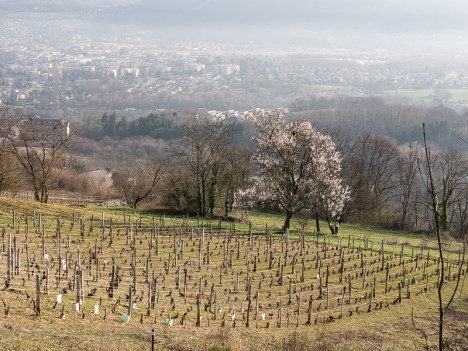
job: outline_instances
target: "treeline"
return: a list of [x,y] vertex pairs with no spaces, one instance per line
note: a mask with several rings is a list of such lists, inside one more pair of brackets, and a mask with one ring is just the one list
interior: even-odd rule
[[[421,127],[424,122],[428,131],[432,136],[431,144],[439,149],[456,149],[462,151],[468,151],[466,144],[459,142],[460,138],[467,139],[468,135],[468,112],[460,114],[453,110],[442,106],[431,108],[384,103],[382,99],[375,97],[326,97],[316,96],[309,99],[296,99],[289,105],[290,113],[287,119],[294,120],[309,120],[317,127],[338,127],[349,132],[355,136],[365,132],[387,136],[393,140],[399,145],[416,142],[422,143]],[[97,141],[107,138],[122,140],[127,138],[146,137],[168,141],[180,138],[183,134],[185,126],[198,113],[203,114],[203,112],[170,112],[162,111],[135,118],[113,112],[106,112],[99,118],[90,118],[75,121],[75,126],[80,137]],[[252,143],[251,127],[249,123],[238,122],[235,131],[242,143]]]
[[[131,118],[124,115],[118,115],[114,112],[110,113],[105,112],[99,119],[88,118],[83,120],[77,120],[74,125],[77,129],[77,132],[80,137],[93,140],[98,141],[107,137],[117,139],[123,139],[137,137],[147,137],[169,141],[179,138],[182,136],[186,127],[195,116],[200,115],[204,115],[204,112],[184,111],[186,112],[169,112],[153,113],[137,118]],[[234,139],[248,143],[251,138],[249,133],[247,124],[236,120],[233,126]]]
[[329,109],[333,109],[352,106],[357,107],[379,107],[383,106],[384,102],[381,98],[375,97],[363,97],[341,96],[313,96],[306,99],[304,98],[298,98],[293,101],[288,107],[291,112],[301,112],[314,110]]
[[[130,166],[132,162],[168,152],[170,142],[181,138],[187,128],[197,116],[204,117],[205,113],[201,111],[163,112],[158,113],[152,112],[147,115],[136,118],[118,114],[114,112],[110,113],[104,112],[100,118],[88,118],[75,121],[73,127],[76,131],[78,138],[71,146],[71,152],[82,157],[89,168],[105,167],[116,168]],[[247,122],[231,120],[232,145],[243,145],[252,146],[251,133],[251,125]]]
[[297,99],[291,103],[289,107],[292,119],[305,119],[310,120],[317,126],[339,127],[355,135],[365,132],[388,136],[398,144],[403,144],[422,141],[421,127],[424,122],[432,137],[430,144],[440,149],[455,149],[463,151],[468,151],[466,144],[460,143],[460,137],[465,139],[468,135],[468,112],[460,114],[453,110],[443,106],[428,108],[406,105],[384,103],[380,98],[371,97],[367,98],[351,97],[324,97],[317,96],[307,99]]
[[180,137],[183,132],[183,125],[186,117],[179,118],[178,112],[166,113],[151,113],[146,116],[142,116],[136,119],[131,120],[126,116],[119,116],[114,112],[109,114],[105,112],[100,119],[93,119],[89,118],[83,121],[77,120],[76,127],[80,136],[87,139],[100,140],[106,137],[121,139],[136,137],[144,137],[146,136],[157,139],[171,140]]

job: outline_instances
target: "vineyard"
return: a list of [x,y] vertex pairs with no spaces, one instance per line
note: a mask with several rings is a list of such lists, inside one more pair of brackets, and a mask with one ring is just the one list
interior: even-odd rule
[[[217,327],[271,329],[300,327],[306,328],[394,308],[403,301],[436,290],[439,262],[434,250],[383,241],[375,242],[365,237],[361,241],[351,237],[332,237],[315,233],[277,234],[267,226],[253,227],[232,222],[210,221],[195,218],[142,215],[109,215],[104,211],[86,218],[74,214],[66,218],[34,211],[27,213],[12,212],[1,226],[1,276],[5,280],[1,295],[5,315],[46,320],[99,320],[111,325],[143,325],[145,329],[168,327]],[[461,265],[461,255],[454,253],[447,259],[446,280],[465,282],[466,265]]]

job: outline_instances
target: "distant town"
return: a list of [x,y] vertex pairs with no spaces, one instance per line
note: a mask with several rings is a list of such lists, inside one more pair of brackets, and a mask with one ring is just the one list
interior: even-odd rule
[[258,107],[267,108],[287,107],[295,98],[317,95],[379,96],[400,102],[430,105],[448,105],[460,112],[468,102],[468,69],[454,59],[453,67],[436,65],[430,60],[422,61],[414,57],[404,57],[383,52],[354,54],[341,50],[326,50],[298,48],[273,52],[269,54],[228,51],[215,44],[186,45],[175,43],[171,46],[163,45],[140,38],[109,38],[103,41],[80,35],[64,36],[59,40],[39,40],[26,30],[23,34],[17,30],[21,23],[10,21],[3,24],[4,28],[0,35],[0,98],[2,102],[21,107],[27,111],[44,115],[65,115],[69,118],[76,118],[112,110],[138,115],[147,111],[170,109],[234,110],[247,111]]

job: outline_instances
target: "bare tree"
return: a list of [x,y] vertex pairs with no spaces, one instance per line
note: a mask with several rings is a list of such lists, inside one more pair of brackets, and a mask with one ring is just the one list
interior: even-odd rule
[[367,215],[369,220],[373,220],[372,215],[377,214],[379,223],[381,219],[380,216],[384,205],[395,195],[395,190],[398,185],[398,178],[397,173],[400,153],[396,145],[386,138],[381,136],[364,133],[356,140],[353,146],[345,168],[344,174],[351,192],[351,201],[350,205],[353,206],[353,211],[362,215]]
[[238,147],[227,151],[225,161],[222,166],[220,184],[222,191],[222,195],[224,199],[224,216],[228,217],[233,207],[235,193],[240,189],[246,188],[249,184],[248,180],[251,172],[251,165],[250,161],[252,156],[251,150],[246,147]]
[[[459,286],[461,271],[464,264],[466,248],[466,240],[463,244],[463,255],[458,272],[456,285],[447,303],[444,304],[442,291],[446,277],[445,276],[445,262],[442,245],[440,220],[445,214],[438,205],[443,201],[439,201],[438,195],[440,192],[437,188],[433,173],[433,163],[431,152],[427,145],[425,124],[423,124],[423,131],[425,154],[425,170],[421,167],[419,167],[421,175],[425,184],[426,190],[430,197],[431,201],[429,207],[434,217],[436,237],[437,236],[439,256],[439,270],[437,287],[438,299],[438,310],[439,314],[438,329],[438,345],[439,351],[444,350],[444,313],[449,308],[453,301]],[[442,182],[442,188],[445,186]]]
[[1,115],[4,125],[5,140],[13,153],[24,172],[26,182],[33,188],[35,201],[47,202],[48,198],[49,184],[53,171],[59,162],[64,156],[67,148],[70,144],[72,136],[68,124],[63,118],[49,119],[43,119],[36,116],[26,116],[19,113],[7,106],[2,108]]
[[398,179],[397,196],[399,200],[401,208],[400,227],[403,228],[407,227],[409,217],[411,217],[411,209],[416,207],[417,196],[418,192],[418,183],[417,179],[418,171],[418,160],[422,154],[419,146],[411,144],[400,148],[401,152],[401,156],[399,160],[398,169]]
[[179,141],[172,143],[171,148],[173,153],[183,164],[187,166],[195,180],[197,185],[196,198],[198,211],[200,215],[205,216],[208,214],[209,202],[209,182],[214,170],[221,164],[227,147],[231,142],[231,137],[232,123],[225,121],[220,121],[214,120],[206,116],[197,116],[192,122],[187,125],[184,135]]
[[18,190],[21,183],[21,179],[19,175],[17,162],[9,146],[7,146],[4,138],[0,143],[0,193],[7,191],[15,193]]
[[162,188],[166,191],[163,191],[164,200],[166,205],[171,208],[175,208],[180,211],[190,212],[191,211],[196,211],[196,183],[188,169],[183,165],[179,165],[168,168],[165,179],[164,177]]
[[458,236],[461,240],[466,241],[466,231],[468,230],[467,226],[468,220],[468,186],[467,184],[466,189],[458,201],[454,215],[455,218],[458,223],[458,231],[459,235]]
[[[463,188],[460,192],[459,199],[457,205],[457,211],[455,212],[455,216],[458,221],[459,229],[459,236],[466,244],[466,231],[468,230],[467,226],[468,220],[468,173],[467,178],[465,182],[464,191]],[[462,138],[463,141],[468,144],[468,141]]]
[[124,197],[126,202],[131,208],[135,209],[140,202],[154,196],[157,184],[160,182],[164,174],[165,168],[165,161],[161,159],[151,159],[147,160],[141,161],[138,164],[131,168],[127,168],[115,171],[112,176],[114,186]]
[[437,191],[437,196],[439,200],[439,210],[441,230],[445,231],[449,231],[450,219],[452,210],[459,200],[459,196],[462,195],[468,181],[468,161],[464,155],[460,151],[449,150],[435,156],[435,167],[434,172]]

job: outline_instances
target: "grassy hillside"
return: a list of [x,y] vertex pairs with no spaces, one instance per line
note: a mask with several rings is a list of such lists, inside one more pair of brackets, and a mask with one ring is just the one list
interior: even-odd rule
[[[251,212],[235,213],[241,221],[235,223],[189,219],[156,213],[136,213],[124,207],[46,205],[17,200],[0,198],[0,228],[2,232],[0,274],[5,281],[0,291],[3,307],[0,311],[0,350],[151,350],[151,337],[148,332],[155,329],[155,350],[426,350],[425,334],[430,350],[436,346],[437,316],[436,292],[437,262],[434,238],[414,233],[403,233],[344,225],[337,237],[314,234],[312,220],[305,227],[305,241],[300,235],[301,222],[293,221],[290,239],[273,232],[282,225],[282,216]],[[446,312],[446,341],[451,350],[464,350],[468,344],[468,285],[465,281],[466,263],[460,281],[460,293],[455,296],[453,309]],[[447,301],[456,283],[459,244],[446,240],[446,248],[451,252],[446,272],[447,282],[444,294]],[[83,288],[78,313],[71,309],[79,292],[76,272],[82,270]],[[39,278],[41,311],[37,314],[35,276]],[[130,322],[124,323],[121,318],[129,312],[129,295],[133,285]],[[196,327],[197,315],[197,296],[200,292],[200,327]],[[19,253],[13,266],[7,270],[13,252]],[[117,269],[116,280],[111,279],[113,267]],[[15,250],[8,250],[10,236]],[[172,318],[173,327],[164,323]],[[270,227],[271,237],[264,229]],[[249,236],[249,221],[253,234]],[[63,301],[57,303],[58,293]],[[97,305],[100,312],[93,313]]]

